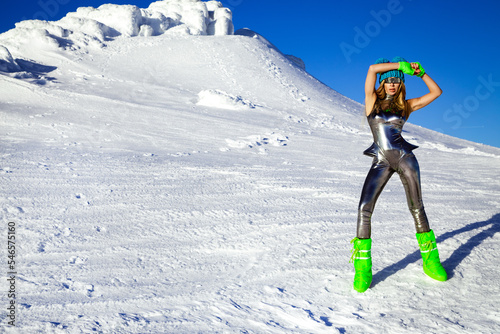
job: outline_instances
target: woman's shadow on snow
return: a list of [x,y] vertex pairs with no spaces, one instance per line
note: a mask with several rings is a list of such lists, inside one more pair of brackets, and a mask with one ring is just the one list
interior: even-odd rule
[[[469,256],[473,249],[481,244],[485,239],[493,237],[495,233],[500,232],[500,213],[495,215],[488,220],[469,224],[461,228],[454,231],[447,232],[438,237],[436,241],[438,243],[462,233],[475,230],[489,226],[487,229],[483,230],[468,240],[454,251],[449,258],[441,263],[446,270],[450,279],[454,276],[454,272],[458,265],[468,256]],[[391,265],[374,274],[372,282],[372,287],[381,282],[398,271],[403,269],[412,263],[419,261],[421,258],[420,251],[417,250],[398,262]]]

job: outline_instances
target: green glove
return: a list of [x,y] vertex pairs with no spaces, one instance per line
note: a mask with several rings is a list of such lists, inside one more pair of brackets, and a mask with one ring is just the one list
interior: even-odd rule
[[418,64],[420,71],[419,75],[418,73],[417,76],[421,78],[425,73],[425,71],[419,62],[416,62],[416,64]]
[[412,68],[410,63],[406,62],[399,62],[399,66],[398,70],[399,70],[406,74],[413,75],[415,71]]

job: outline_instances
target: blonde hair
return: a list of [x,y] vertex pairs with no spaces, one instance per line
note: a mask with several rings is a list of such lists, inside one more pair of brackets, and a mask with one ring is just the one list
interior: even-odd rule
[[[411,112],[409,105],[406,99],[406,92],[405,83],[401,82],[394,96],[390,106],[396,110],[401,111],[403,117],[407,119]],[[384,101],[387,95],[384,87],[386,80],[384,79],[379,86],[376,91],[377,99],[374,106],[374,110],[377,112],[381,111],[381,102]]]

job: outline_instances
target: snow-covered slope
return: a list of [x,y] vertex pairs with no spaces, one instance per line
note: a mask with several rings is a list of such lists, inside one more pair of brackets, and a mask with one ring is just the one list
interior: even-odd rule
[[[450,280],[440,284],[423,275],[411,219],[399,179],[390,180],[375,210],[373,232],[374,282],[371,289],[362,295],[353,291],[349,241],[354,237],[358,196],[371,160],[360,153],[371,144],[370,132],[361,115],[362,106],[318,82],[265,39],[247,29],[233,32],[229,12],[215,1],[158,1],[146,9],[114,5],[81,9],[58,22],[29,21],[0,36],[1,194],[4,245],[2,254],[7,258],[7,222],[16,223],[17,297],[16,328],[10,327],[5,313],[0,314],[1,327],[12,333],[448,333],[492,333],[500,331],[498,267],[500,218],[500,149],[453,138],[407,123],[404,138],[421,147],[415,151],[421,165],[424,200]],[[216,10],[221,12],[221,35],[215,34]],[[4,293],[0,301],[5,309],[10,301]]]

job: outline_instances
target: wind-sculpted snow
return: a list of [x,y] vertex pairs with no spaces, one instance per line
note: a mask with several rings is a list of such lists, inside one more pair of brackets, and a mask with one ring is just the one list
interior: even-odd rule
[[[372,287],[363,295],[352,290],[353,268],[349,261],[359,195],[372,160],[361,153],[372,143],[371,133],[361,117],[363,106],[319,82],[258,34],[247,29],[237,35],[203,36],[203,21],[209,33],[211,21],[196,19],[219,8],[216,2],[168,1],[152,3],[147,13],[132,6],[106,7],[80,10],[57,23],[34,21],[22,23],[25,28],[1,35],[0,61],[0,198],[4,262],[3,275],[7,272],[7,222],[16,224],[16,328],[8,328],[7,312],[0,312],[0,332],[31,333],[499,333],[498,285],[500,246],[500,149],[454,138],[407,123],[403,137],[420,148],[414,151],[420,163],[424,203],[432,227],[436,233],[441,258],[450,278],[447,282],[434,281],[424,275],[413,225],[400,180],[395,177],[385,187],[373,216],[373,252],[374,274]],[[2,279],[0,305],[6,311],[8,280]],[[27,47],[36,35],[43,38]]]
[[86,50],[90,48],[98,48],[103,47],[111,40],[118,38],[126,38],[135,36],[182,35],[233,35],[232,13],[228,8],[224,8],[219,1],[179,0],[154,1],[147,9],[142,9],[132,5],[124,5],[104,4],[97,8],[89,7],[78,8],[76,12],[69,13],[59,21],[51,21],[29,20],[17,23],[15,28],[0,35],[0,71],[7,72],[15,72],[20,70],[10,54],[21,55],[26,48],[44,49]]
[[7,48],[3,46],[0,46],[0,71],[5,72],[16,72],[21,70],[20,66],[18,65]]

